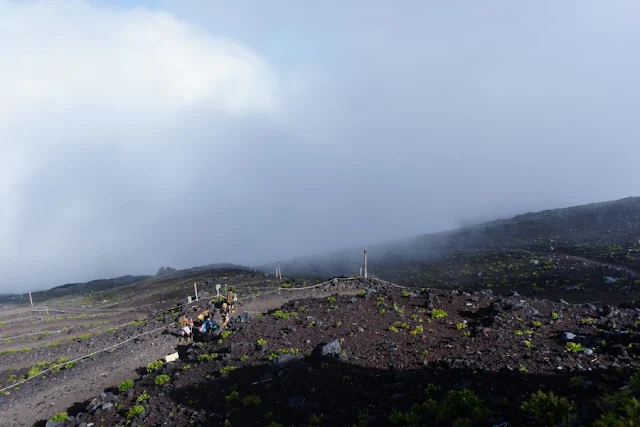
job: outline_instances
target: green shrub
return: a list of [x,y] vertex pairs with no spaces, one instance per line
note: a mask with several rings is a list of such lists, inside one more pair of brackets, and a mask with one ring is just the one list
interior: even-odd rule
[[490,416],[491,412],[487,407],[484,401],[478,397],[475,393],[469,390],[456,391],[455,389],[447,392],[441,403],[437,405],[436,416],[437,421],[454,421],[459,419],[480,420],[484,419]]
[[198,360],[202,362],[209,361],[215,359],[217,359],[218,355],[217,353],[213,353],[209,354],[205,353],[198,356]]
[[61,412],[54,414],[50,419],[50,421],[55,422],[61,422],[66,421],[69,417],[67,412]]
[[566,345],[566,351],[571,352],[577,353],[578,352],[582,352],[584,351],[584,347],[581,344],[572,342],[568,342]]
[[239,393],[235,390],[231,392],[228,395],[224,396],[225,401],[228,403],[238,399],[239,397]]
[[640,390],[640,370],[633,374],[630,378],[630,388],[634,390]]
[[263,347],[267,344],[267,340],[263,339],[265,338],[261,338],[257,340],[257,345],[261,347]]
[[126,380],[121,383],[120,384],[118,388],[119,391],[122,392],[132,389],[134,386],[134,382],[131,380]]
[[389,417],[389,424],[394,426],[411,427],[418,427],[422,425],[421,420],[421,415],[412,411],[405,412],[397,411],[393,411]]
[[560,423],[567,424],[575,418],[576,406],[565,397],[558,397],[551,391],[547,394],[539,390],[537,393],[532,395],[530,399],[521,405],[521,409],[535,417],[540,422],[554,426]]
[[129,420],[133,419],[136,416],[143,413],[145,410],[144,406],[140,405],[135,405],[129,409],[126,414],[126,418]]
[[297,314],[296,312],[289,312],[281,310],[278,310],[273,313],[274,317],[287,320],[298,315]]
[[156,376],[155,383],[157,385],[162,385],[168,382],[171,378],[167,375],[161,374],[163,375],[160,375]]
[[26,378],[30,378],[35,376],[41,373],[42,372],[40,368],[37,366],[33,366],[28,372]]
[[448,315],[446,311],[438,309],[433,309],[432,308],[431,313],[432,318],[442,318],[447,316]]
[[230,365],[225,367],[221,369],[220,368],[220,373],[223,374],[227,374],[236,369],[236,367]]
[[149,363],[147,367],[147,372],[150,373],[154,372],[155,370],[160,369],[163,365],[163,361],[159,360],[157,360]]
[[252,406],[257,406],[261,404],[262,402],[261,398],[258,396],[252,395],[248,395],[242,400],[245,405],[249,406],[254,405]]
[[144,391],[136,400],[137,403],[140,403],[145,401],[149,399],[150,397],[150,395],[145,392],[147,391]]

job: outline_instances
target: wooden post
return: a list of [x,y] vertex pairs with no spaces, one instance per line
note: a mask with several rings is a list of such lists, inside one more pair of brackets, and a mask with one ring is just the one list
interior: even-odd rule
[[195,299],[196,301],[200,300],[198,298],[197,286],[197,284],[195,281],[194,283]]
[[47,316],[49,315],[48,311],[48,307],[46,305],[45,308]]
[[31,292],[29,292],[29,296],[31,305],[33,308],[33,304]]
[[364,249],[364,277],[366,280],[368,276],[367,267],[367,250],[365,246]]

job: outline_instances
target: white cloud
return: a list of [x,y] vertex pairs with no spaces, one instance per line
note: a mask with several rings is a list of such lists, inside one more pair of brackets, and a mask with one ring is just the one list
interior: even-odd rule
[[59,2],[0,2],[0,91],[3,95],[0,107],[0,120],[7,120],[42,108],[60,111],[96,106],[121,112],[170,112],[202,104],[228,114],[271,113],[278,107],[278,82],[276,74],[265,60],[248,48],[231,40],[212,37],[198,28],[176,19],[167,13],[140,8],[125,11],[95,8],[79,0]]
[[[195,177],[207,173],[212,194],[227,181],[238,148],[232,135],[245,119],[272,124],[279,120],[283,103],[283,83],[278,71],[251,48],[228,38],[216,37],[167,13],[144,8],[124,9],[97,8],[81,0],[63,1],[0,1],[0,201],[0,290],[23,280],[37,283],[69,280],[115,274],[121,270],[150,272],[173,254],[167,240],[159,239],[165,249],[159,257],[140,253],[163,228],[189,228],[171,216],[177,209],[171,203],[183,203],[191,197]],[[113,259],[110,265],[100,267],[104,259]],[[39,267],[25,275],[27,266]],[[188,211],[195,207],[179,206]]]

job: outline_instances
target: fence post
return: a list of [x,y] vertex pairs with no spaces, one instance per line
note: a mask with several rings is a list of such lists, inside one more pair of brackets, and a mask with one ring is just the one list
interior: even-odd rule
[[365,246],[364,249],[364,277],[366,280],[368,276],[367,265],[367,250]]

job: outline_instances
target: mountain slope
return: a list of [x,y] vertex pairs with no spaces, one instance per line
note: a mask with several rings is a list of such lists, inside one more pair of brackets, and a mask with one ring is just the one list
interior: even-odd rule
[[[525,214],[459,229],[424,235],[403,241],[374,245],[368,248],[369,271],[389,280],[415,286],[525,286],[535,283],[535,287],[578,286],[601,286],[605,277],[614,276],[616,287],[633,286],[640,266],[640,197],[619,200]],[[362,264],[362,249],[352,249],[319,256],[299,258],[281,263],[283,272],[290,275],[332,276],[357,274]],[[274,272],[275,264],[261,266],[263,271]]]

